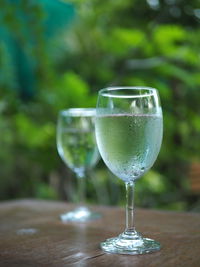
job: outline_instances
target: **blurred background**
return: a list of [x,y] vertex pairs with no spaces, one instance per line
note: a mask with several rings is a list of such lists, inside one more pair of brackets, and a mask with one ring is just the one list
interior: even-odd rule
[[[69,1],[47,0],[1,0],[0,7],[0,200],[23,198],[36,198],[73,201],[76,194],[76,180],[73,173],[64,165],[58,155],[56,147],[56,123],[59,110],[74,107],[92,107],[96,105],[97,92],[100,88],[112,85],[134,85],[155,87],[159,90],[164,114],[164,137],[161,151],[154,167],[136,183],[136,206],[160,209],[200,211],[200,15],[199,0],[112,0],[108,1],[96,0],[79,0]],[[88,203],[96,203],[104,205],[123,205],[125,201],[124,183],[112,175],[101,160],[87,179],[87,193]]]

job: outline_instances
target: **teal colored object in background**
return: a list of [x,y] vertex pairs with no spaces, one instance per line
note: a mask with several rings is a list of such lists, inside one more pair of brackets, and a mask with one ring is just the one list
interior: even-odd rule
[[[1,61],[5,50],[9,56],[6,59],[11,67],[12,66],[12,76],[9,82],[14,84],[12,86],[8,86],[13,88],[13,90],[17,90],[23,100],[30,100],[36,93],[37,89],[37,79],[36,74],[38,66],[37,59],[32,52],[32,50],[37,49],[38,42],[38,38],[42,41],[49,53],[51,53],[54,48],[51,41],[54,39],[59,38],[59,33],[69,27],[75,16],[75,7],[71,4],[55,0],[26,1],[20,0],[13,0],[11,1],[5,1],[1,3],[0,14],[0,42],[1,48],[0,55]],[[4,68],[1,69],[0,80],[6,77],[8,71]],[[18,18],[20,25],[12,22],[13,18]],[[38,23],[39,28],[34,27]]]

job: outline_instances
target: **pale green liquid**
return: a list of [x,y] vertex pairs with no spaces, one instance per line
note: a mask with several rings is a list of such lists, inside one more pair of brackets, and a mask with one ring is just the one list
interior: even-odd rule
[[158,115],[143,115],[121,114],[116,115],[108,115],[98,116],[96,119],[96,135],[99,151],[105,163],[114,174],[121,179],[127,182],[138,178],[148,170],[154,163],[158,155],[160,149],[162,138],[162,117]]
[[58,150],[61,157],[66,164],[73,170],[78,172],[82,169],[89,169],[93,167],[97,162],[99,157],[98,149],[97,149],[95,137],[94,132],[93,130],[89,131],[82,131],[75,129],[67,129],[59,132],[57,141],[58,145]]

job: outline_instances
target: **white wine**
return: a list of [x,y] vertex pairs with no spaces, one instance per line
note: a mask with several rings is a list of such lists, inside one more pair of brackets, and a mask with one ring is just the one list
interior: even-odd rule
[[57,137],[58,151],[61,157],[66,164],[73,170],[78,172],[82,169],[89,169],[91,168],[97,163],[99,156],[95,138],[94,130],[90,129],[86,130],[84,130],[73,128],[62,128],[58,133]]
[[105,163],[112,172],[118,177],[126,182],[137,179],[151,167],[157,158],[160,149],[162,138],[162,116],[158,115],[140,114],[135,115],[131,114],[116,114],[114,115],[98,115],[96,119],[96,135],[99,151]]
[[99,158],[99,154],[96,142],[94,127],[95,116],[96,114],[96,109],[92,108],[73,108],[69,109],[60,111],[58,119],[57,128],[57,146],[58,152],[60,156],[67,166],[76,174],[77,180],[77,192],[74,196],[78,196],[79,202],[79,207],[69,212],[60,215],[62,221],[65,222],[71,221],[72,222],[84,222],[99,218],[100,214],[93,212],[84,204],[85,202],[86,179],[87,170],[91,170],[95,165]]
[[123,233],[118,236],[107,239],[101,243],[102,250],[109,253],[137,255],[157,251],[161,248],[159,242],[149,238],[146,238],[136,231],[134,220],[134,188],[135,180],[139,178],[151,168],[157,157],[160,149],[162,138],[162,111],[157,90],[149,87],[125,87],[111,87],[105,88],[99,91],[96,113],[96,137],[99,151],[107,167],[119,178],[125,182],[126,186],[126,227]]

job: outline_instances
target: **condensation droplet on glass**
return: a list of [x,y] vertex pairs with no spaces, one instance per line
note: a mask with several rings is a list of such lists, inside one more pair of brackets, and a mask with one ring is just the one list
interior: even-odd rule
[[135,177],[136,177],[140,174],[138,172],[134,172],[133,175]]

